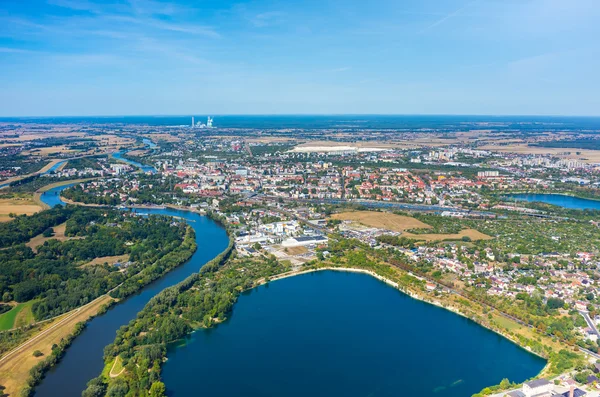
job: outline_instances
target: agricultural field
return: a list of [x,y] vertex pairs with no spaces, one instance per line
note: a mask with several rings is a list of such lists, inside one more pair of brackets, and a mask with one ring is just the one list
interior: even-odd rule
[[0,198],[0,222],[9,222],[12,218],[8,215],[11,214],[20,215],[24,214],[29,215],[36,213],[42,210],[42,207],[36,203],[32,197],[25,195],[21,196],[15,196],[8,198]]
[[302,246],[297,246],[299,247],[289,247],[284,249],[285,252],[290,255],[300,255],[304,254],[308,252],[308,250],[306,247]]
[[432,229],[432,226],[421,221],[413,217],[384,212],[368,211],[356,211],[354,212],[346,212],[332,215],[332,219],[355,222],[365,226],[389,230],[402,233],[402,236],[417,240],[431,241],[444,240],[459,240],[466,236],[472,240],[488,240],[492,238],[488,235],[484,234],[473,228],[465,228],[454,233],[420,233],[410,232],[415,230],[424,231],[428,229]]
[[600,162],[600,150],[579,149],[573,148],[554,148],[535,146],[530,146],[526,144],[513,144],[511,145],[487,145],[479,147],[478,149],[504,153],[530,154],[539,155],[552,155],[559,158],[564,158],[573,159],[588,163],[594,164]]
[[135,145],[135,140],[130,138],[126,138],[115,135],[109,134],[104,134],[102,135],[92,136],[91,138],[95,140],[97,145],[103,149],[107,152],[123,147],[128,146]]
[[23,155],[46,156],[57,154],[72,153],[76,151],[69,148],[65,145],[58,145],[56,146],[52,146],[29,150],[22,153]]

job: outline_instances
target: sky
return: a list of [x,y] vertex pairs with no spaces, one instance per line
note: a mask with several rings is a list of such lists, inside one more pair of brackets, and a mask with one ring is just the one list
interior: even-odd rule
[[0,116],[247,114],[385,114],[600,115],[600,0],[307,0],[300,1],[156,0],[0,0]]

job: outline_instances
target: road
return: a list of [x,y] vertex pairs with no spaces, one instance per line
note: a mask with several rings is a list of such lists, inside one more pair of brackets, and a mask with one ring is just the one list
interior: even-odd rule
[[588,312],[586,311],[579,310],[579,312],[583,317],[590,328],[594,331],[596,335],[600,338],[600,334],[595,324],[591,318],[590,317]]

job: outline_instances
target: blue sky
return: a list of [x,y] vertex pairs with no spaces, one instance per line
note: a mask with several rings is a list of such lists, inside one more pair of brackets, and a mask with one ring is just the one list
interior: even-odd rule
[[0,0],[0,116],[51,115],[203,114],[275,114],[314,113],[600,115],[600,0],[373,0],[244,1],[210,0],[161,2],[157,0]]

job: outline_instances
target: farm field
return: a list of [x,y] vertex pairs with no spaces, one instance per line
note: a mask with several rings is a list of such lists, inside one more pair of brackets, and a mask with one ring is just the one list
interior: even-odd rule
[[355,222],[365,226],[384,229],[402,233],[402,236],[411,238],[417,240],[433,241],[440,240],[459,240],[464,237],[468,237],[472,240],[482,240],[491,239],[491,237],[474,229],[465,229],[453,234],[438,234],[434,233],[428,234],[416,234],[405,231],[412,229],[431,229],[431,226],[423,222],[412,217],[393,214],[392,213],[371,211],[356,211],[352,212],[346,212],[332,215],[332,219]]
[[45,147],[37,149],[34,149],[22,152],[23,155],[44,156],[60,153],[72,153],[76,151],[68,148],[64,145],[55,146]]
[[42,210],[42,207],[35,202],[33,198],[29,197],[16,197],[12,198],[0,198],[0,222],[6,222],[11,220],[8,214],[14,213],[12,214],[20,215],[24,214],[29,215],[33,214]]
[[532,154],[537,155],[548,155],[550,154],[560,158],[576,159],[583,162],[590,163],[596,163],[600,162],[600,151],[597,150],[566,148],[552,148],[529,146],[526,144],[514,144],[512,145],[507,145],[503,146],[497,145],[488,145],[479,147],[478,149],[504,153]]
[[290,255],[299,255],[304,254],[308,252],[308,250],[306,247],[302,246],[297,246],[299,247],[291,247],[285,248],[285,250],[284,251]]

